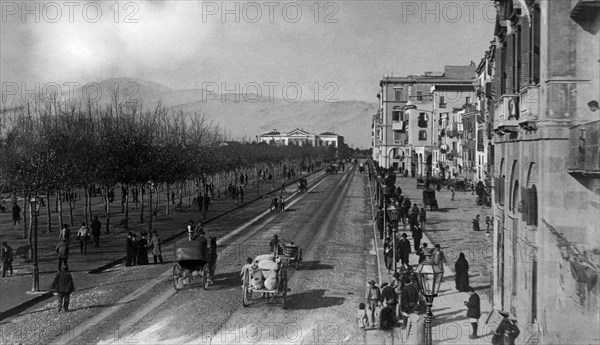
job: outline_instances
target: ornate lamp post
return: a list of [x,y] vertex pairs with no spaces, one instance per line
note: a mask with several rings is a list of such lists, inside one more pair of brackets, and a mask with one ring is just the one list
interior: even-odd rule
[[30,199],[31,210],[33,217],[33,275],[32,292],[39,292],[39,277],[38,254],[38,218],[41,205],[41,198],[36,195]]
[[432,330],[431,325],[433,317],[431,310],[434,298],[437,297],[443,276],[443,270],[431,260],[432,252],[430,249],[424,261],[420,263],[415,271],[421,293],[424,295],[427,303],[427,310],[425,320],[425,329],[426,345],[432,345]]
[[394,273],[398,272],[397,271],[396,252],[396,238],[397,228],[396,223],[398,219],[398,210],[395,206],[393,200],[390,205],[387,209],[387,212],[392,224],[392,232],[393,232],[392,236],[393,246],[392,245],[393,251],[393,263]]

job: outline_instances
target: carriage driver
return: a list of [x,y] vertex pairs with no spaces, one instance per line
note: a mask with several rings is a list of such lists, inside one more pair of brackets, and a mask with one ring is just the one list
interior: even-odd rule
[[269,244],[270,246],[271,252],[275,255],[277,254],[278,250],[279,243],[280,241],[277,234],[274,234]]

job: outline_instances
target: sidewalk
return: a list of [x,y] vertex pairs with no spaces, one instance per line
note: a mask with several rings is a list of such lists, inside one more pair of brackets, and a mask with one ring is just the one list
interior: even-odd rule
[[[453,268],[455,259],[455,243],[449,245],[450,241],[462,241],[467,244],[466,237],[478,236],[480,240],[486,238],[485,231],[477,233],[470,231],[472,225],[470,220],[477,214],[481,214],[485,220],[485,214],[489,209],[483,210],[478,206],[473,206],[476,198],[469,192],[456,192],[455,201],[451,201],[450,192],[443,189],[435,194],[440,206],[440,211],[427,211],[427,219],[422,241],[432,247],[434,243],[439,243],[445,252],[447,262],[444,266],[445,274],[440,287],[440,292],[433,302],[432,312],[434,316],[432,324],[432,334],[433,344],[490,344],[492,333],[485,324],[486,319],[491,311],[491,305],[484,290],[488,288],[490,283],[488,279],[470,269],[470,285],[474,287],[480,297],[482,314],[479,320],[477,339],[470,339],[471,327],[469,320],[466,316],[466,308],[463,303],[469,299],[469,293],[459,292],[455,289],[455,276]],[[403,339],[406,339],[406,334],[402,334],[402,327],[396,327],[392,333],[379,330],[366,330],[366,344],[404,344]],[[422,190],[416,188],[416,179],[408,178],[397,178],[396,185],[402,187],[402,195],[409,197],[412,203],[416,203],[422,208]],[[378,233],[374,232],[379,266],[378,271],[380,284],[391,281],[393,277],[384,265],[383,254],[383,240],[379,239]],[[409,257],[411,266],[416,269],[418,258],[413,252]],[[400,223],[399,235],[406,232],[412,245],[412,240],[408,226],[405,231]],[[457,229],[446,229],[450,224],[457,226]],[[458,246],[466,252],[467,246]],[[457,235],[465,239],[456,239]],[[453,210],[450,217],[448,210]],[[447,247],[451,253],[446,252]]]
[[[32,286],[32,272],[33,266],[31,261],[25,261],[19,257],[15,257],[13,277],[0,278],[0,320],[10,317],[52,296],[47,290],[57,271],[57,260],[54,248],[58,240],[58,232],[42,233],[42,228],[38,226],[39,236],[39,286],[41,293],[31,294]],[[94,273],[123,262],[125,257],[125,240],[129,231],[137,234],[148,229],[148,215],[145,223],[138,223],[139,213],[130,213],[130,230],[112,228],[110,234],[106,235],[103,228],[99,248],[95,248],[92,240],[88,243],[87,254],[80,254],[79,242],[76,237],[77,226],[72,227],[69,254],[69,268],[75,279],[83,284],[90,282],[90,278],[84,277],[89,273]],[[215,199],[209,208],[206,219],[203,219],[205,225],[214,221],[233,211],[239,210],[243,213],[235,217],[252,219],[258,210],[263,211],[268,208],[270,198],[269,194],[280,191],[282,179],[276,179],[272,186],[270,182],[260,184],[258,194],[255,186],[248,185],[243,204],[235,205],[233,199],[221,195],[220,199]],[[153,220],[153,229],[158,231],[164,243],[180,237],[186,230],[186,226],[189,220],[193,220],[195,225],[202,216],[196,207],[185,208],[180,211],[171,211],[170,215],[160,213],[157,220]],[[283,194],[289,198],[296,190],[296,179],[286,181],[287,192]],[[311,174],[302,173],[310,183],[323,174],[320,169]],[[3,235],[2,240],[7,240],[11,246],[15,247],[8,236]],[[117,213],[112,219],[121,219],[125,215]],[[101,222],[105,221],[104,216],[98,216]],[[82,219],[81,213],[74,219]],[[1,216],[10,217],[10,212]],[[160,210],[165,209],[162,204]],[[101,206],[94,204],[95,208]]]

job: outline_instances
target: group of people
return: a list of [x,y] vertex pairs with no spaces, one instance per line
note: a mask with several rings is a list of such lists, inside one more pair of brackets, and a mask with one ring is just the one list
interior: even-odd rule
[[151,249],[153,257],[153,263],[157,265],[157,262],[163,263],[162,251],[161,247],[162,243],[162,239],[156,230],[154,230],[151,235],[145,231],[141,232],[139,239],[134,232],[129,232],[126,241],[126,266],[145,265],[149,264],[148,257],[148,249]]

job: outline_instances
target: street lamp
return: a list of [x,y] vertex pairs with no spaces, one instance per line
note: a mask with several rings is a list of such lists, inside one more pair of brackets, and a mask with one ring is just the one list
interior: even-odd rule
[[394,273],[398,272],[397,271],[396,252],[396,235],[397,231],[396,222],[398,219],[398,210],[395,206],[393,201],[387,209],[388,215],[392,223],[392,232],[393,232],[392,236],[393,246],[392,244],[393,252],[393,261]]
[[427,310],[425,320],[425,329],[426,345],[432,345],[432,330],[431,325],[433,317],[431,310],[434,298],[437,296],[443,276],[443,271],[441,267],[433,262],[431,258],[432,254],[432,250],[426,251],[426,259],[421,263],[420,263],[415,271],[419,286],[421,292],[425,298],[427,303]]
[[39,277],[38,254],[38,218],[41,205],[41,198],[36,195],[30,199],[31,210],[33,217],[33,277],[32,292],[39,292]]

